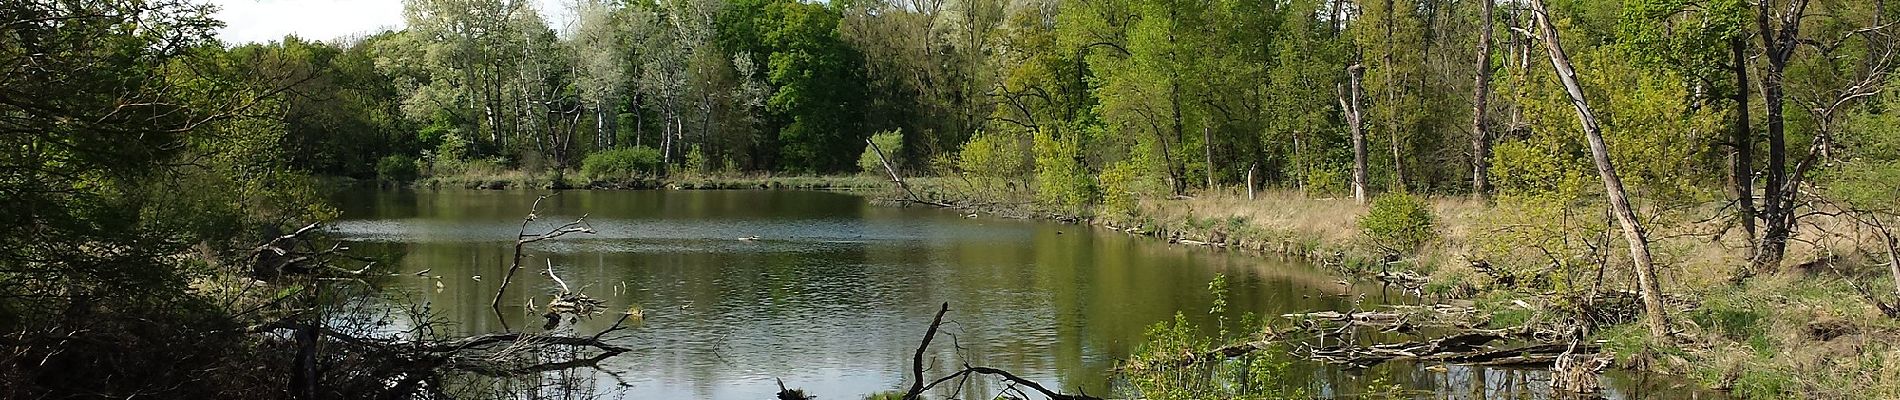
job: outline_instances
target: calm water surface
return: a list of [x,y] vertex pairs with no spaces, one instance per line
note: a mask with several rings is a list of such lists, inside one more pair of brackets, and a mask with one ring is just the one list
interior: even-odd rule
[[[543,201],[540,220],[529,227],[541,231],[585,214],[598,233],[529,244],[521,272],[503,305],[512,326],[539,329],[526,304],[545,301],[558,286],[536,273],[551,263],[561,277],[617,309],[634,304],[646,310],[646,319],[617,342],[634,350],[603,363],[630,385],[601,384],[619,397],[645,399],[769,399],[776,390],[775,377],[825,399],[857,399],[869,393],[905,388],[912,353],[940,303],[951,303],[944,331],[930,357],[938,369],[953,369],[959,360],[1006,369],[1043,383],[1099,395],[1112,391],[1108,370],[1142,343],[1144,329],[1179,312],[1208,331],[1215,329],[1207,283],[1218,274],[1229,276],[1229,317],[1351,307],[1344,286],[1309,265],[1164,243],[1076,225],[961,216],[945,210],[881,206],[847,193],[789,191],[570,191]],[[356,248],[397,260],[399,274],[381,281],[393,302],[422,302],[453,323],[454,333],[475,334],[504,330],[489,304],[507,266],[513,237],[538,193],[525,191],[423,191],[358,189],[337,196],[345,217],[333,229]],[[1392,364],[1354,373],[1300,362],[1294,369],[1326,397],[1347,396],[1374,385],[1398,385],[1433,398],[1544,398],[1545,377],[1538,371]],[[1612,398],[1715,398],[1679,390],[1676,382],[1612,374]],[[611,315],[583,322],[579,331],[590,334],[613,323]],[[1362,287],[1368,302],[1410,301]],[[978,388],[970,399],[994,388]]]

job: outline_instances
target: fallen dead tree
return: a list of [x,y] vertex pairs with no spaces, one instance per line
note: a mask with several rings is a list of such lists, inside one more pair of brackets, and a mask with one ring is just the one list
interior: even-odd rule
[[1543,367],[1553,365],[1563,354],[1595,354],[1599,349],[1594,345],[1570,345],[1546,343],[1535,343],[1505,348],[1496,348],[1488,345],[1492,342],[1510,339],[1515,335],[1507,335],[1497,331],[1476,331],[1450,335],[1431,340],[1382,344],[1367,346],[1335,346],[1306,349],[1308,359],[1359,368],[1364,368],[1388,361],[1437,361],[1451,364],[1510,367]]
[[[236,315],[272,315],[275,321],[232,329],[258,335],[269,345],[286,345],[297,354],[291,361],[291,392],[299,398],[356,397],[369,393],[379,397],[457,397],[442,392],[445,378],[473,376],[528,381],[571,378],[567,371],[588,368],[613,376],[613,372],[597,369],[602,361],[631,350],[605,341],[607,334],[624,329],[627,322],[643,316],[637,309],[628,309],[611,327],[591,335],[576,335],[573,322],[604,313],[606,302],[575,290],[548,264],[542,274],[559,285],[560,291],[544,306],[548,332],[532,333],[510,330],[503,319],[503,332],[451,338],[438,333],[442,322],[423,304],[371,312],[354,298],[324,300],[317,293],[336,283],[359,283],[374,261],[348,254],[349,248],[340,244],[317,246],[318,225],[312,224],[286,235],[274,237],[251,251],[249,261],[254,273],[305,280],[299,289]],[[540,196],[524,221],[515,241],[515,259],[496,294],[497,300],[504,294],[514,271],[521,268],[523,245],[575,233],[593,233],[583,217],[538,234],[527,233],[528,225],[537,218]],[[370,265],[356,270],[334,267],[332,263],[342,260],[370,261]],[[411,321],[409,329],[392,332],[388,327],[395,321]]]
[[1280,342],[1277,335],[1270,331],[1262,334],[1261,339],[1227,345],[1203,352],[1185,354],[1179,357],[1156,360],[1148,360],[1125,364],[1116,367],[1115,372],[1136,372],[1160,369],[1189,367],[1198,364],[1222,361],[1240,357],[1258,352],[1265,351]]
[[[553,239],[572,233],[583,233],[592,234],[596,232],[586,221],[587,215],[583,215],[575,220],[555,227],[545,232],[537,234],[529,234],[527,230],[528,225],[539,218],[539,203],[554,195],[542,195],[537,198],[522,222],[513,246],[513,255],[511,264],[504,276],[491,305],[499,318],[501,315],[500,302],[507,290],[515,274],[522,266],[523,249],[526,244]],[[506,318],[502,318],[502,323],[506,329]]]
[[1428,305],[1420,306],[1398,305],[1385,305],[1376,310],[1365,311],[1351,310],[1345,312],[1327,311],[1282,314],[1281,318],[1286,318],[1309,330],[1328,328],[1336,330],[1345,326],[1373,328],[1389,331],[1409,332],[1422,328],[1443,328],[1474,329],[1489,322],[1489,318],[1473,308],[1447,305]]
[[[601,340],[603,335],[624,328],[619,323],[591,337],[578,337],[522,333],[496,333],[445,340],[424,340],[404,339],[391,336],[368,336],[286,319],[274,323],[253,327],[249,331],[259,333],[283,331],[300,332],[314,331],[320,335],[330,352],[349,355],[356,373],[387,377],[388,393],[412,393],[423,390],[439,390],[441,378],[447,373],[462,372],[492,377],[507,377],[570,369],[596,367],[599,362],[630,350]],[[344,390],[344,392],[373,392],[366,390]]]
[[[1326,311],[1285,314],[1281,317],[1293,322],[1295,330],[1277,332],[1270,329],[1245,341],[1169,358],[1140,361],[1116,367],[1117,372],[1135,372],[1158,369],[1183,368],[1228,360],[1275,348],[1287,348],[1291,356],[1358,369],[1369,367],[1390,361],[1419,361],[1466,365],[1524,368],[1552,367],[1566,356],[1595,357],[1599,349],[1595,344],[1561,344],[1567,336],[1551,330],[1527,326],[1507,329],[1479,329],[1488,319],[1473,308],[1445,305],[1421,306],[1383,306],[1377,311]],[[1439,336],[1429,339],[1365,345],[1359,343],[1357,333],[1363,330],[1417,334],[1424,332],[1444,332]],[[1501,348],[1493,344],[1507,340],[1520,344]],[[1576,365],[1597,366],[1598,361]],[[1568,370],[1572,377],[1580,373]]]
[[943,303],[933,320],[913,357],[912,384],[902,399],[909,400],[921,399],[923,393],[944,384],[955,381],[955,387],[960,391],[973,376],[988,376],[1000,379],[1008,384],[1006,391],[1016,390],[1018,395],[1028,396],[1017,387],[1024,387],[1052,400],[1100,400],[1100,398],[1084,394],[1068,394],[1049,388],[1005,370],[983,366],[974,366],[966,362],[959,370],[927,382],[924,375],[924,362],[925,354],[942,324],[944,315],[948,312],[948,303]]

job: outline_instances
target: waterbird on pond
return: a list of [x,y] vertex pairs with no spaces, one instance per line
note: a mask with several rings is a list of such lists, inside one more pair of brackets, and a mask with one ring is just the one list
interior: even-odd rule
[[428,275],[426,274],[432,270],[428,268],[424,269],[419,271],[413,274],[416,276],[421,277]]
[[737,240],[744,241],[755,241],[760,240],[760,237],[756,235],[753,235],[749,236],[741,237]]
[[473,274],[472,279],[479,282],[480,280],[481,282],[481,275],[474,275]]

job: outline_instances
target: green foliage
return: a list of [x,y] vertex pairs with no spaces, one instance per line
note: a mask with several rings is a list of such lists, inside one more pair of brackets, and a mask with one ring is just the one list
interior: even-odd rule
[[582,162],[581,174],[588,179],[609,180],[657,176],[661,171],[661,154],[658,149],[642,146],[601,151],[588,155]]
[[1037,189],[1036,195],[1039,202],[1060,209],[1073,211],[1080,210],[1096,202],[1095,180],[1089,174],[1083,162],[1082,148],[1084,143],[1084,131],[1072,130],[1060,137],[1049,131],[1039,131],[1035,133],[1032,146],[1034,155]]
[[706,154],[702,151],[699,145],[695,144],[690,147],[685,157],[684,166],[684,170],[689,173],[703,174],[711,171],[710,170]]
[[458,133],[451,131],[440,136],[433,154],[437,163],[453,163],[467,160],[469,156],[469,143],[463,136]]
[[1350,183],[1350,166],[1346,164],[1326,164],[1309,168],[1304,178],[1304,182],[1308,195],[1315,196],[1343,196],[1350,195],[1349,189]]
[[1860,110],[1850,115],[1839,140],[1853,150],[1842,157],[1845,161],[1822,172],[1820,180],[1827,195],[1857,209],[1892,215],[1900,215],[1900,178],[1900,108],[1900,93],[1888,91],[1880,96],[1878,105]]
[[904,400],[906,392],[893,390],[891,391],[886,391],[874,393],[865,396],[863,400]]
[[1435,223],[1436,218],[1429,202],[1422,197],[1405,193],[1397,193],[1384,195],[1374,199],[1368,212],[1359,219],[1359,226],[1363,236],[1370,244],[1388,252],[1403,253],[1411,253],[1436,238]]
[[752,60],[762,67],[762,78],[773,86],[769,98],[765,99],[765,106],[774,119],[785,124],[776,132],[784,168],[795,171],[832,172],[849,170],[855,160],[849,157],[867,135],[861,129],[862,116],[859,110],[866,94],[861,53],[840,37],[838,27],[843,17],[839,9],[820,4],[788,0],[745,0],[731,2],[718,14],[718,43],[732,53],[750,54],[763,60]]
[[396,154],[387,156],[379,160],[376,165],[377,176],[380,180],[401,182],[414,180],[418,175],[417,160],[407,155]]
[[[1215,398],[1219,385],[1209,380],[1199,366],[1190,366],[1129,374],[1128,380],[1141,397],[1156,399],[1192,399]],[[1172,321],[1159,322],[1148,328],[1144,335],[1146,340],[1138,350],[1130,356],[1131,361],[1150,360],[1165,360],[1181,354],[1195,354],[1211,347],[1212,342],[1198,334],[1185,315],[1177,312]]]
[[1136,181],[1139,177],[1136,167],[1132,162],[1122,161],[1111,165],[1100,174],[1100,185],[1102,194],[1101,215],[1116,220],[1125,220],[1137,216],[1139,206],[1136,189]]
[[857,165],[860,172],[871,174],[881,174],[885,173],[883,164],[880,160],[878,150],[882,150],[882,155],[889,158],[889,162],[895,167],[903,164],[897,157],[903,153],[903,136],[901,130],[891,130],[873,134],[870,141],[876,144],[875,148],[867,144],[859,157]]
[[[1257,399],[1307,399],[1312,390],[1301,383],[1293,368],[1293,362],[1278,345],[1232,359],[1201,360],[1189,365],[1178,365],[1174,362],[1184,355],[1205,353],[1218,345],[1237,340],[1255,340],[1249,336],[1234,337],[1228,329],[1227,323],[1229,284],[1225,275],[1216,275],[1208,284],[1208,291],[1213,300],[1208,313],[1216,318],[1218,333],[1211,337],[1203,336],[1185,314],[1177,312],[1172,320],[1155,323],[1145,333],[1145,341],[1130,357],[1123,376],[1132,387],[1131,397],[1159,399],[1197,399],[1220,398]],[[1241,326],[1251,326],[1256,323],[1250,315],[1241,320]]]
[[963,145],[958,153],[958,168],[974,180],[980,181],[994,191],[996,182],[1011,182],[1023,176],[1027,162],[1025,155],[1018,141],[1003,134],[992,132],[979,132]]

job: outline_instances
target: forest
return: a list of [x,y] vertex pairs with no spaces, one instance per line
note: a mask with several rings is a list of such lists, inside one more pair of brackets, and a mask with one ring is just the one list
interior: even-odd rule
[[[213,300],[258,241],[338,216],[321,194],[334,180],[451,185],[525,176],[537,187],[587,187],[616,181],[763,176],[914,178],[908,201],[982,209],[1000,198],[1097,225],[1206,243],[1275,243],[1362,275],[1397,267],[1427,281],[1421,291],[1489,306],[1540,297],[1540,318],[1590,320],[1601,286],[1628,287],[1642,318],[1580,323],[1644,365],[1752,396],[1890,397],[1900,392],[1900,347],[1886,345],[1900,330],[1900,95],[1890,92],[1900,41],[1884,0],[679,0],[576,0],[563,10],[541,10],[518,0],[403,0],[404,28],[333,39],[288,37],[267,43],[221,43],[213,7],[190,0],[22,0],[0,3],[0,274],[0,398],[33,398],[56,394],[273,397],[290,356],[235,362],[222,349],[259,345],[247,329],[296,308],[275,302],[239,307]],[[1853,333],[1857,351],[1804,353],[1841,335],[1816,324]],[[258,386],[166,387],[208,379],[270,383]],[[248,362],[279,365],[254,371],[226,368]],[[552,27],[549,12],[571,16]]]

